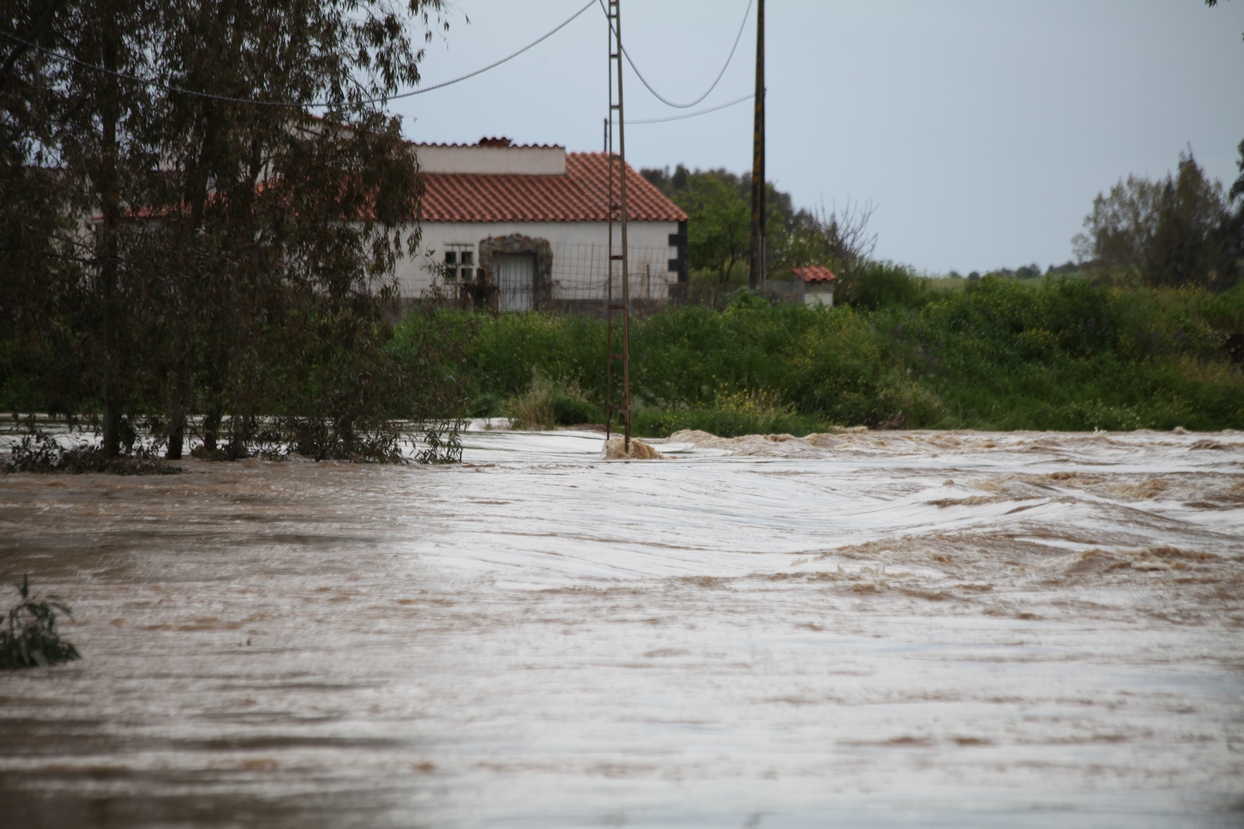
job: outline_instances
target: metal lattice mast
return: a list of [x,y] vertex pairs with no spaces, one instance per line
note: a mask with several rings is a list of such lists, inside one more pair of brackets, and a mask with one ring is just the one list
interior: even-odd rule
[[[611,436],[614,412],[621,412],[624,431],[624,450],[629,453],[631,434],[630,359],[630,311],[627,225],[627,196],[623,104],[623,59],[620,20],[620,0],[608,0],[608,19],[610,27],[609,62],[609,122],[606,153],[608,169],[608,272],[605,304],[607,327],[606,358],[606,422],[607,438]],[[621,364],[621,395],[614,393],[614,362]],[[613,152],[613,126],[616,117],[618,153]],[[615,274],[619,274],[620,298],[615,300],[614,286]]]

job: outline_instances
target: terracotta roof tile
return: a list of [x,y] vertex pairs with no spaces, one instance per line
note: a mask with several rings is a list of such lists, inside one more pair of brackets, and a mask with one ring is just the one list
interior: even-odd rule
[[822,266],[803,266],[793,268],[794,275],[806,282],[813,282],[836,281],[838,277],[826,267]]
[[[429,173],[423,176],[426,190],[420,204],[420,219],[426,222],[607,222],[608,162],[605,153],[568,153],[566,159],[566,175],[474,174]],[[685,213],[628,166],[627,181],[629,219],[636,221],[681,221],[687,218]]]

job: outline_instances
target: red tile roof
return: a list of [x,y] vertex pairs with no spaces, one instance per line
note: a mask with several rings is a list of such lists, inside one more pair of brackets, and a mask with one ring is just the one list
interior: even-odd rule
[[[608,162],[605,153],[567,153],[565,175],[484,174],[429,173],[423,176],[426,188],[420,207],[420,219],[425,222],[607,222]],[[684,221],[687,217],[685,213],[628,166],[627,171],[628,216],[632,221]]]
[[794,275],[806,282],[831,282],[837,280],[837,276],[827,268],[823,266],[803,266],[793,268]]

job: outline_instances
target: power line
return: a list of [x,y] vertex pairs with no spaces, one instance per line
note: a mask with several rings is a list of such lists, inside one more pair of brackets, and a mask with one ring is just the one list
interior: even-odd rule
[[753,99],[755,94],[749,94],[739,98],[707,109],[694,112],[659,118],[632,120],[627,121],[627,125],[644,125],[670,122],[692,118],[718,111]]
[[585,12],[593,4],[593,0],[589,0],[586,4],[570,17],[541,37],[510,55],[478,70],[451,80],[439,84],[390,97],[386,100],[395,100],[429,92],[449,86],[479,75],[503,64],[522,54],[551,37]]
[[[693,101],[683,104],[673,102],[656,91],[639,70],[626,49],[622,46],[622,52],[635,74],[650,93],[663,103],[673,108],[684,109],[692,107],[702,102],[715,88],[720,81],[731,62],[736,51],[747,22],[753,0],[748,0],[748,4],[736,38],[725,63],[716,78],[707,90]],[[603,4],[603,0],[597,0],[608,19],[609,15]],[[610,20],[611,31],[613,25]]]
[[[45,48],[34,43],[1,31],[0,37],[30,47],[62,63],[71,64],[168,93],[175,93],[224,102],[256,106],[266,106],[292,108],[332,106],[332,101],[305,102],[271,101],[226,96],[186,89],[158,81],[108,69]],[[360,104],[386,103],[441,89],[477,76],[498,67],[535,47],[564,28],[590,8],[596,0],[590,0],[570,17],[536,40],[500,60],[467,74],[441,83],[399,94],[377,97],[356,102]]]

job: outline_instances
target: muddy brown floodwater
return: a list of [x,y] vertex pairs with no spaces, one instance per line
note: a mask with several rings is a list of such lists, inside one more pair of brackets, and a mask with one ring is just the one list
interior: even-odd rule
[[1244,434],[886,432],[726,440],[679,432],[648,462],[602,461],[599,434],[478,432],[469,433],[462,466],[392,467],[300,462],[183,463],[186,475],[146,477],[12,475],[0,478],[0,580],[9,585],[29,571],[35,591],[59,592],[76,610],[64,631],[85,657],[64,667],[0,673],[0,824],[17,827],[256,827],[883,826],[1238,827],[1244,825]]

